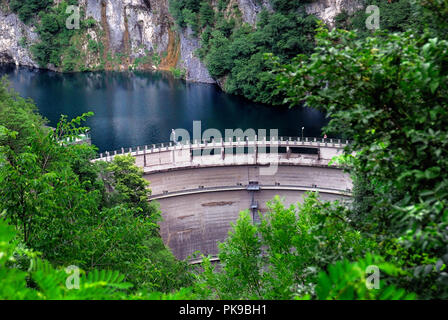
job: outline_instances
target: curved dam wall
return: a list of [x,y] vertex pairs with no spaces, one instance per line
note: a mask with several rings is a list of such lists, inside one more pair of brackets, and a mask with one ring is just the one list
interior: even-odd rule
[[[236,221],[241,211],[250,210],[255,222],[259,219],[258,214],[267,212],[267,202],[279,195],[286,206],[303,201],[303,197],[307,191],[318,191],[321,199],[330,201],[335,200],[349,201],[351,196],[352,182],[348,174],[335,165],[329,165],[331,159],[342,152],[345,144],[339,141],[320,141],[312,138],[306,141],[284,139],[277,141],[261,141],[197,142],[193,144],[148,146],[103,154],[101,159],[110,161],[116,154],[126,153],[131,154],[136,158],[136,164],[144,169],[145,177],[151,184],[152,195],[149,200],[156,200],[160,203],[163,220],[160,224],[161,236],[178,259],[189,259],[197,250],[206,255],[216,256],[218,252],[217,244],[225,240],[232,223]],[[264,146],[278,151],[278,153],[260,152]],[[233,152],[239,148],[241,153]]]
[[[154,194],[158,193],[162,188],[173,190],[185,189],[184,191],[158,198],[164,219],[161,223],[161,234],[165,242],[172,250],[176,257],[184,259],[199,249],[205,255],[209,254],[213,256],[217,254],[217,243],[224,241],[227,236],[231,223],[236,221],[241,211],[250,209],[254,202],[257,206],[256,212],[265,213],[267,209],[266,202],[272,200],[275,195],[280,195],[283,199],[286,206],[302,201],[305,192],[315,190],[319,191],[321,199],[326,200],[346,199],[348,195],[332,188],[339,186],[346,189],[351,188],[350,178],[340,170],[332,168],[299,166],[279,166],[278,174],[272,177],[264,177],[259,175],[259,168],[255,166],[229,166],[178,170],[169,172],[149,174],[144,177],[150,181]],[[260,190],[252,192],[247,190],[250,181],[258,181]],[[255,213],[254,220],[258,220]]]

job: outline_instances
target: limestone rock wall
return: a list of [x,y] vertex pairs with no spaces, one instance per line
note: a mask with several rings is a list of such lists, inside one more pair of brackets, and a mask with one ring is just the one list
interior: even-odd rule
[[[200,45],[199,39],[195,38],[189,29],[178,32],[173,31],[174,23],[173,19],[169,12],[169,0],[79,0],[85,14],[84,19],[91,18],[97,21],[97,27],[88,30],[84,36],[80,50],[87,69],[94,69],[105,63],[104,68],[111,70],[126,70],[133,68],[145,70],[156,69],[168,70],[175,67],[185,70],[186,80],[200,82],[215,83],[204,65],[195,54]],[[16,14],[10,13],[4,3],[0,7],[0,63],[10,63],[33,67],[37,67],[37,63],[33,61],[29,46],[39,40],[34,27],[23,24]],[[334,25],[334,17],[343,10],[352,11],[360,7],[360,0],[316,0],[306,6],[307,13],[316,15],[330,25]],[[257,14],[264,8],[273,11],[269,0],[230,0],[228,8],[238,5],[244,21],[252,25],[256,24]],[[101,42],[104,47],[104,52],[102,57],[89,51],[87,43],[91,40]],[[160,64],[155,65],[154,54],[160,59]]]
[[332,27],[334,26],[334,20],[337,15],[343,11],[346,11],[350,13],[358,10],[363,7],[362,0],[316,0],[306,5],[306,12],[309,14],[313,14],[324,21],[328,25]]
[[[128,70],[139,59],[144,62],[138,65],[137,69],[157,69],[168,70],[175,67],[185,69],[187,80],[208,83],[214,83],[206,68],[194,53],[199,46],[199,40],[192,37],[190,32],[186,30],[180,34],[173,31],[174,21],[169,12],[168,0],[80,0],[80,5],[85,13],[82,19],[92,18],[97,21],[97,27],[88,30],[85,36],[84,43],[80,49],[80,53],[85,57],[85,64],[88,69],[94,69],[99,66],[101,60],[106,61],[105,68],[110,69]],[[39,40],[33,28],[22,23],[16,14],[8,12],[7,8],[0,6],[0,63],[12,63],[34,67],[39,67],[33,60],[28,46]],[[104,53],[103,58],[88,51],[88,40],[92,40],[103,43]],[[153,58],[156,54],[160,60],[160,64],[156,66]],[[27,45],[23,45],[23,39],[27,39]],[[55,69],[51,66],[46,66],[50,69]],[[115,62],[109,61],[115,58]],[[116,56],[120,57],[117,62]]]
[[167,50],[168,42],[168,30],[170,26],[171,19],[168,13],[168,5],[167,0],[145,0],[124,0],[120,1],[112,0],[83,0],[86,14],[86,18],[91,17],[97,21],[108,35],[108,43],[109,49],[113,52],[122,52],[128,49],[130,50],[129,54],[134,58],[145,53],[143,49],[160,52]]
[[272,11],[272,7],[269,1],[270,0],[261,0],[263,1],[255,0],[238,0],[237,2],[240,10],[242,14],[243,21],[255,26],[258,13],[260,13],[263,8],[265,8],[270,11]]
[[180,35],[181,50],[180,55],[179,67],[186,71],[186,81],[192,81],[206,83],[215,83],[215,81],[210,75],[206,67],[195,54],[195,50],[199,48],[200,46],[199,40],[193,36],[190,28],[186,28]]
[[33,60],[29,51],[26,47],[26,43],[32,43],[37,40],[37,35],[32,28],[29,27],[22,23],[16,14],[5,12],[0,9],[0,63],[12,63],[19,65],[34,67],[38,66]]
[[[363,7],[362,0],[315,0],[305,5],[305,9],[308,14],[313,14],[324,21],[327,25],[334,26],[334,18],[343,11],[346,11],[350,13],[358,10]],[[231,0],[238,4],[239,9],[242,13],[243,21],[255,26],[258,13],[264,8],[270,11],[274,11],[269,0]]]

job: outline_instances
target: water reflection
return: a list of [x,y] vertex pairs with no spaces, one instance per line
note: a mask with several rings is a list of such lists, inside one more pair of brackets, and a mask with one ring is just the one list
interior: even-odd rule
[[66,114],[70,118],[78,116],[85,112],[93,111],[96,115],[88,120],[87,125],[92,128],[92,140],[101,151],[165,142],[169,140],[172,128],[186,128],[192,135],[192,125],[194,120],[202,120],[202,131],[210,128],[216,128],[224,134],[225,129],[279,129],[279,135],[301,136],[300,127],[305,126],[305,136],[321,136],[321,129],[326,123],[324,116],[318,111],[306,108],[273,107],[251,102],[243,98],[225,94],[215,85],[188,83],[173,78],[170,74],[159,72],[155,73],[99,72],[64,74],[10,66],[0,68],[0,75],[7,75],[12,85],[22,96],[32,98],[36,103],[40,111],[49,121],[51,125],[55,125],[62,114]]

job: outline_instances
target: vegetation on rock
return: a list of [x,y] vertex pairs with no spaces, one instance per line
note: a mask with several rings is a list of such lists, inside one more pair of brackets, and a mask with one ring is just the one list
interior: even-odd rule
[[307,15],[301,7],[301,1],[273,0],[274,13],[269,12],[265,9],[259,14],[257,25],[253,26],[243,22],[242,15],[237,5],[232,7],[229,1],[219,1],[218,8],[212,9],[211,1],[206,0],[200,1],[188,1],[170,0],[170,11],[176,21],[179,28],[189,27],[201,40],[201,47],[197,54],[206,65],[212,77],[223,80],[223,88],[226,92],[244,96],[250,100],[271,104],[281,104],[284,97],[281,93],[273,93],[276,86],[274,77],[269,73],[271,66],[263,57],[264,52],[273,52],[286,63],[299,53],[310,53],[313,47],[314,30],[316,26],[316,21],[315,17]]

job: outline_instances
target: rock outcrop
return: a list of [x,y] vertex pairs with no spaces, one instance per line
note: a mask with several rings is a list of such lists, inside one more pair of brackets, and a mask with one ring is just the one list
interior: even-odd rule
[[[363,7],[362,0],[315,0],[305,5],[305,9],[308,14],[313,14],[324,21],[328,26],[334,26],[334,20],[337,15],[343,11],[350,13],[358,10]],[[243,21],[255,26],[257,20],[257,16],[264,8],[272,12],[273,10],[272,6],[269,0],[231,0],[238,4],[238,6],[242,14]]]
[[37,64],[33,60],[30,52],[28,48],[29,44],[37,41],[37,35],[32,28],[29,27],[22,22],[20,20],[16,14],[4,12],[0,11],[0,63],[12,63],[18,65],[33,67],[37,67]]
[[215,81],[210,75],[207,69],[200,60],[195,54],[195,52],[200,46],[199,40],[195,37],[194,37],[190,28],[186,28],[180,35],[181,51],[179,67],[186,71],[186,80],[191,81],[207,83],[215,83]]
[[120,1],[112,0],[82,0],[83,4],[86,9],[86,18],[90,17],[96,20],[100,25],[104,32],[108,34],[107,44],[112,53],[124,52],[129,50],[129,54],[133,59],[146,53],[144,49],[151,51],[156,51],[160,53],[168,48],[168,31],[172,22],[168,13],[167,0],[124,0]]
[[334,25],[334,20],[337,15],[343,11],[351,13],[360,9],[363,7],[361,0],[316,0],[306,5],[306,12],[309,14],[313,14],[319,18],[332,28]]
[[237,2],[240,10],[242,14],[243,21],[252,25],[255,25],[257,20],[257,15],[261,12],[263,8],[265,8],[270,11],[272,11],[272,7],[269,1],[270,0],[238,0]]

